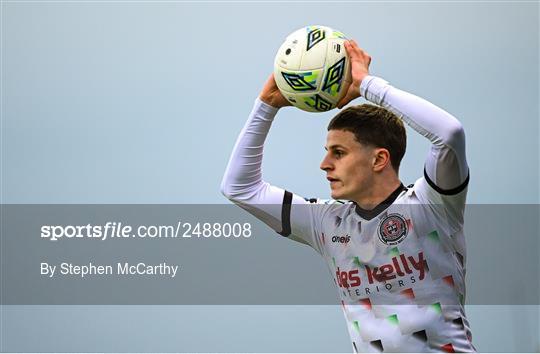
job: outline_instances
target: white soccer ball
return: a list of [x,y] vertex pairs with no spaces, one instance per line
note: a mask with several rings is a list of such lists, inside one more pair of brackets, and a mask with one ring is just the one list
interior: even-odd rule
[[344,46],[345,36],[342,32],[323,26],[314,25],[302,28],[289,35],[279,49],[275,58],[274,67],[274,77],[277,85],[284,97],[295,106],[303,110],[313,112],[323,112],[333,109],[345,93],[351,81],[350,61]]

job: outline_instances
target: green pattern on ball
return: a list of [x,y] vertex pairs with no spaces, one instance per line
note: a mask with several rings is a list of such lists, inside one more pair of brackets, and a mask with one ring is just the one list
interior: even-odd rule
[[327,69],[324,79],[322,90],[327,93],[334,97],[338,96],[341,89],[345,66],[345,58],[342,58]]
[[346,37],[342,32],[338,31],[336,31],[334,30],[332,34],[332,38],[335,38],[346,39]]
[[316,90],[317,84],[318,72],[314,71],[302,72],[290,72],[282,71],[281,73],[284,79],[293,90],[298,91],[311,91]]

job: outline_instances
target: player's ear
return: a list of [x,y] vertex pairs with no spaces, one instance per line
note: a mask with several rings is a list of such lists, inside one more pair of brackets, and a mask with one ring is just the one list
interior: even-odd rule
[[388,150],[384,148],[376,148],[373,152],[373,168],[374,172],[379,172],[383,170],[390,162],[390,154]]

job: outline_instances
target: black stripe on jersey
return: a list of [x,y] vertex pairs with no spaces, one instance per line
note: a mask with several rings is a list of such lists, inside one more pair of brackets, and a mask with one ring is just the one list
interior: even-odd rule
[[440,194],[443,195],[454,195],[458,194],[464,190],[467,186],[469,182],[470,172],[469,170],[468,173],[467,177],[463,183],[457,187],[455,188],[446,190],[439,187],[430,179],[425,168],[424,169],[424,176],[427,182],[430,186],[432,188]]
[[290,219],[292,199],[292,193],[288,191],[285,191],[282,206],[281,221],[282,219],[282,231],[277,233],[283,236],[288,237],[291,233],[291,228]]

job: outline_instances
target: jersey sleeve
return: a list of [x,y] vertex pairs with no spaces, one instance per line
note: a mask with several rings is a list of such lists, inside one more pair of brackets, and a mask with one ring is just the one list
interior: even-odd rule
[[262,179],[262,164],[264,143],[278,109],[266,104],[257,97],[252,111],[235,144],[221,184],[221,191],[227,198],[265,223],[281,235],[311,246],[321,254],[321,248],[317,235],[320,222],[318,214],[322,212],[320,208],[311,206],[310,202],[301,197],[283,189],[272,185]]
[[415,192],[422,203],[429,204],[443,204],[452,228],[458,228],[462,226],[467,187],[469,180],[469,170],[466,159],[465,146],[465,136],[462,124],[452,115],[431,103],[419,97],[393,87],[384,80],[373,76],[368,76],[362,81],[360,89],[361,93],[366,99],[391,111],[406,122],[413,129],[431,141],[431,147],[425,162],[423,177],[415,183]]

